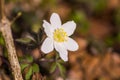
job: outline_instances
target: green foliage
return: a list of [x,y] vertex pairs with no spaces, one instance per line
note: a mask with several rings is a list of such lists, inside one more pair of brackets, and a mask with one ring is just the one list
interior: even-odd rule
[[[43,0],[41,6],[44,8],[54,7],[56,4],[56,0]],[[47,3],[47,4],[46,5],[46,3]]]
[[54,73],[56,70],[59,70],[60,75],[61,75],[64,79],[65,75],[66,70],[64,64],[63,66],[64,62],[64,61],[58,58],[60,58],[60,57],[58,52],[56,51],[55,50],[56,55],[55,56],[55,62],[52,62],[50,69],[49,68],[50,73]]
[[87,0],[74,0],[80,3],[87,3],[89,1]]
[[[66,12],[64,15],[64,10],[67,9],[67,14],[70,14],[69,18],[71,19],[69,20],[74,20],[77,25],[76,30],[77,33],[81,36],[82,34],[86,36],[86,34],[90,28],[91,32],[92,31],[90,27],[89,28],[89,19],[90,21],[91,23],[91,19],[95,19],[97,18],[98,20],[99,21],[98,17],[95,16],[97,15],[98,16],[106,15],[106,13],[108,14],[110,13],[106,11],[108,10],[109,11],[107,6],[109,1],[107,0],[42,0],[40,1],[40,5],[36,7],[35,5],[37,2],[38,0],[34,1],[30,0],[6,0],[7,4],[6,3],[7,7],[6,8],[10,7],[7,12],[7,16],[11,19],[12,19],[16,16],[14,15],[20,11],[24,12],[23,13],[23,15],[18,18],[12,26],[13,35],[14,37],[14,32],[16,33],[15,36],[16,39],[16,34],[22,37],[17,39],[16,40],[17,42],[22,44],[26,46],[27,44],[27,48],[33,46],[31,47],[37,48],[41,45],[44,39],[42,25],[42,19],[48,19],[48,18],[53,11],[58,12],[66,21]],[[66,72],[63,60],[60,60],[59,55],[54,56],[54,54],[48,54],[45,56],[45,58],[43,54],[42,57],[44,57],[43,61],[41,58],[40,63],[40,67],[44,68],[42,72],[41,70],[41,73],[43,72],[43,74],[49,72],[46,70],[50,70],[50,73],[59,72],[61,76],[65,77],[65,72]],[[32,75],[35,73],[38,73],[41,69],[40,70],[39,65],[34,62],[33,57],[29,55],[26,55],[20,59],[21,70],[23,74],[25,71],[25,75],[24,76],[26,80],[30,80]],[[106,39],[105,42],[107,45],[108,46],[112,47],[115,43],[120,43],[120,32],[119,34],[120,28],[120,8],[117,8],[114,17],[115,24],[117,31],[111,31],[112,32]],[[90,43],[89,41],[90,38],[91,40],[91,37],[85,41],[89,40],[88,41],[87,47],[90,44],[90,49],[94,51],[92,52],[98,52],[102,53],[105,48],[105,46],[99,41],[95,41],[95,39],[92,39]],[[5,43],[3,38],[0,34],[0,45],[5,46]],[[106,18],[102,17],[102,19],[108,20],[107,23],[108,24],[111,26],[113,26],[109,20],[108,21],[109,14]],[[7,52],[6,48],[3,53],[7,53]],[[110,35],[115,33],[115,36]],[[16,1],[18,5],[14,4]],[[35,2],[36,2],[36,3],[32,4],[30,3]],[[50,69],[48,65],[52,65],[50,67]],[[9,4],[8,5],[9,2],[13,2]],[[11,10],[11,9],[13,9],[12,13]],[[87,11],[87,13],[85,12],[83,11]],[[20,13],[17,15],[21,15]],[[101,80],[104,78],[100,78]],[[113,17],[112,15],[110,18]],[[88,50],[88,49],[89,48],[85,49]],[[52,64],[49,63],[53,62],[52,63]],[[27,70],[27,71],[24,70],[28,69]],[[50,80],[50,78],[47,79]],[[14,9],[12,8],[15,7]],[[105,15],[104,13],[105,10]],[[100,20],[102,23],[101,19]],[[95,24],[98,25],[100,24]],[[23,33],[26,32],[28,33]],[[20,5],[19,3],[20,1]]]
[[56,63],[52,63],[50,70],[50,73],[53,73],[55,71],[57,67]]
[[72,20],[74,20],[78,25],[76,26],[78,26],[76,30],[77,32],[81,34],[82,33],[87,33],[87,32],[89,28],[89,23],[85,14],[83,11],[77,11],[73,12],[71,16]]
[[30,78],[32,75],[32,66],[31,66],[25,76],[25,80],[30,80]]
[[19,38],[21,39],[16,39],[16,41],[22,43],[23,44],[27,44],[31,42],[32,40],[29,38]]
[[3,52],[4,53],[4,57],[8,58],[6,57],[8,57],[8,53],[6,47],[4,47]]
[[32,63],[33,61],[33,57],[29,55],[25,55],[24,57],[20,57],[19,59],[21,63]]
[[[35,35],[38,37],[36,37],[29,33],[25,33],[24,36],[18,39],[16,39],[16,42],[23,44],[30,47],[37,47],[38,43],[39,45],[40,39],[38,38],[40,38],[38,34]],[[35,38],[34,39],[34,37],[35,37]]]
[[77,11],[73,13],[72,16],[71,16],[74,21],[77,22],[77,23],[86,21],[86,16],[84,12],[82,11]]
[[60,59],[59,60],[59,55],[60,54],[56,53],[56,58],[55,59],[56,61],[52,63],[50,69],[49,68],[50,73],[53,73],[57,71],[55,70],[59,70],[59,75],[63,77],[64,79],[66,71],[64,64],[63,66],[64,62],[64,61]]
[[39,32],[41,27],[39,23],[34,23],[31,27],[31,31],[35,33],[38,33]]
[[120,33],[119,32],[117,36],[117,40],[120,44]]
[[20,64],[22,72],[27,66],[28,68],[29,64],[25,63],[22,63],[23,64]]
[[4,47],[3,48],[3,50],[2,48],[3,52],[4,57],[8,58],[6,57],[8,57],[8,53],[6,47],[5,48],[5,43],[4,39],[2,35],[2,33],[0,33],[0,46]]
[[33,61],[33,57],[28,55],[29,56],[25,56],[27,61],[27,62],[32,63]]
[[0,45],[5,46],[5,42],[1,33],[0,34]]
[[120,30],[120,7],[119,7],[116,12],[115,17],[115,23],[119,28]]
[[114,43],[114,39],[111,37],[107,37],[109,38],[106,38],[105,42],[108,46],[112,46]]
[[57,64],[57,65],[59,69],[60,73],[62,77],[65,77],[65,74],[66,70],[64,66],[62,64],[58,63]]
[[22,73],[24,73],[25,80],[30,80],[31,76],[35,73],[39,73],[40,69],[39,70],[39,65],[35,63],[34,64],[33,57],[29,55],[26,55],[26,56],[19,58],[20,62],[21,69]]
[[39,72],[39,66],[35,63],[32,64],[33,73]]
[[31,76],[35,73],[38,73],[39,71],[39,67],[36,63],[32,63],[34,64],[27,66],[29,65],[24,65],[24,66],[27,70],[25,76],[25,80],[30,80]]
[[100,14],[101,13],[107,9],[107,0],[92,0],[90,1],[91,5],[91,6],[93,10],[96,14]]

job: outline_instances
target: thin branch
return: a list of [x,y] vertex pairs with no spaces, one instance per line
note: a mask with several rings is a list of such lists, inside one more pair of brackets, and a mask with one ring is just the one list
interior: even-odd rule
[[8,53],[8,59],[10,63],[10,68],[11,66],[13,77],[14,75],[14,80],[23,80],[22,76],[21,71],[20,65],[17,57],[16,50],[14,45],[13,36],[12,38],[11,26],[10,28],[11,24],[7,18],[6,17],[4,11],[4,0],[0,0],[0,30],[5,41],[6,46]]
[[0,0],[0,20],[1,20],[5,17],[4,12],[4,0]]
[[6,44],[6,46],[8,53],[8,59],[10,63],[11,66],[10,66],[12,70],[12,73],[14,77],[14,80],[23,80],[22,77],[21,70],[18,60],[15,48],[12,36],[10,24],[8,20],[7,19],[3,21],[2,22],[0,25],[0,30],[2,34]]

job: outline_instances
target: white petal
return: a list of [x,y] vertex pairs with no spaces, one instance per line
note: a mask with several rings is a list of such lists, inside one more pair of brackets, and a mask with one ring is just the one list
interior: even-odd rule
[[53,45],[53,40],[50,38],[46,38],[43,43],[41,47],[41,51],[45,52],[43,53],[48,53],[54,50],[52,49],[54,48]]
[[72,35],[74,32],[76,28],[76,23],[73,21],[68,21],[68,22],[63,24],[62,27],[67,33],[68,36]]
[[78,50],[79,47],[76,41],[71,38],[68,37],[68,41],[64,43],[65,47],[69,50],[71,51],[75,51]]
[[51,37],[53,35],[52,32],[52,28],[51,24],[49,24],[46,20],[42,21],[45,22],[43,24],[44,30],[47,36]]
[[58,51],[60,55],[61,59],[65,60],[63,61],[68,61],[68,52],[66,48],[65,49],[64,45],[57,43],[55,43],[55,47],[56,51]]
[[57,13],[53,13],[51,16],[50,21],[53,27],[57,28],[61,27],[61,21],[59,15]]

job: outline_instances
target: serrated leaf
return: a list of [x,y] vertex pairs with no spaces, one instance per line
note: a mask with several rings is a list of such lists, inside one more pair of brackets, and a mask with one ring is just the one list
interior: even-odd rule
[[23,64],[25,63],[21,64],[20,64],[22,72],[28,65],[29,67],[29,64]]
[[51,73],[53,73],[56,69],[57,66],[56,63],[54,63],[51,65],[50,72]]
[[34,63],[32,66],[33,70],[33,73],[39,72],[39,68],[38,64]]
[[60,71],[61,76],[65,77],[65,74],[64,76],[65,72],[65,67],[59,63],[57,63],[57,65]]
[[25,80],[30,80],[30,78],[32,75],[32,66],[31,66],[25,76]]
[[21,43],[26,44],[30,43],[32,40],[29,38],[19,38],[21,39],[16,39],[16,41]]

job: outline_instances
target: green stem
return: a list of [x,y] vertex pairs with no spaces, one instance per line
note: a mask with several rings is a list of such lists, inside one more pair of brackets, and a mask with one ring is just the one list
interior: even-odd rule
[[57,51],[55,51],[56,56],[55,57],[56,62],[57,61],[59,57],[59,55]]

